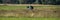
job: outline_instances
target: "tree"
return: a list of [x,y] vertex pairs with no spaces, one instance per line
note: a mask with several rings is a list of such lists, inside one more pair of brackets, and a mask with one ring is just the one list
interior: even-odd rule
[[25,3],[26,4],[31,4],[35,2],[37,0],[26,0]]
[[25,3],[25,0],[19,0],[19,2],[20,4]]
[[57,0],[56,5],[60,5],[60,1],[58,1]]
[[38,0],[38,3],[41,4],[42,4],[42,0]]
[[4,1],[0,0],[1,5],[3,2]]

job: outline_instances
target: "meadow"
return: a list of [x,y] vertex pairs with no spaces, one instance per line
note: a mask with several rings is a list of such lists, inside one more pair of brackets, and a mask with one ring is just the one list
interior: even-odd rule
[[[27,8],[26,8],[27,6],[0,6],[0,20],[60,20],[59,12],[58,12],[56,14],[50,10],[53,10],[53,11],[59,11],[60,10],[60,7],[55,5],[55,6],[34,6],[34,10],[35,12],[34,13],[36,14],[33,17],[29,17],[28,15],[26,15],[26,13],[25,13],[25,15],[24,15],[24,13],[23,14],[20,14],[20,12],[26,12],[27,11]],[[50,16],[50,14],[48,14],[48,17],[46,17],[46,15],[45,15],[46,13],[45,12],[49,11],[49,13],[51,13],[51,14],[54,13],[53,16],[52,15]],[[40,13],[38,13],[39,12],[41,11],[43,14],[42,14],[42,17],[40,16]],[[15,13],[19,13],[17,14],[17,17],[15,17],[15,15],[14,15]],[[13,12],[13,14],[12,15],[9,15],[9,13]],[[35,16],[39,15],[38,17]],[[23,15],[25,16],[24,18]],[[20,16],[22,16],[21,18]],[[27,18],[26,16],[28,16]],[[45,17],[43,17],[44,15]],[[57,14],[58,14],[58,17]],[[3,13],[1,14],[1,13]],[[7,15],[8,14],[8,16]],[[12,10],[13,10],[13,11]],[[38,10],[38,11],[37,10]],[[7,12],[6,11],[7,11]],[[30,13],[30,12],[29,12]],[[36,13],[37,13],[37,14]],[[45,13],[45,14],[44,14]],[[12,15],[13,15],[13,16]]]
[[60,18],[28,18],[24,17],[18,18],[5,18],[1,17],[0,20],[60,20]]

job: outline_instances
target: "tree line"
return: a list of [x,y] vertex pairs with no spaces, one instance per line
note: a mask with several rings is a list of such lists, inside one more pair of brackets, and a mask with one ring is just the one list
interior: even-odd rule
[[0,4],[6,3],[15,4],[60,4],[60,0],[7,0],[3,1],[5,0],[0,0]]

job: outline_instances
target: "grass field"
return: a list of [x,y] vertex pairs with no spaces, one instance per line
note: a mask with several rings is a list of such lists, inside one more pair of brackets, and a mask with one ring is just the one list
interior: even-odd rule
[[60,20],[60,18],[27,18],[23,17],[19,18],[2,18],[4,17],[0,18],[0,20]]
[[[18,17],[20,18],[16,17],[18,18],[14,17],[0,17],[0,20],[60,20],[60,18],[44,18],[40,17],[42,18],[38,17],[34,17],[36,18],[32,17],[31,18],[29,17]],[[11,10],[22,9],[26,9],[26,6],[0,6],[0,10]],[[60,8],[59,6],[34,6],[35,9],[46,9],[44,8],[48,9],[46,8],[50,9],[49,8],[54,10],[54,8],[57,9],[55,8]]]
[[[5,10],[9,10],[20,9],[26,9],[27,6],[0,6],[0,11],[1,9]],[[53,6],[34,6],[34,8],[40,8],[38,9],[43,8],[56,8],[54,7],[59,8],[59,6],[55,6],[57,5]]]

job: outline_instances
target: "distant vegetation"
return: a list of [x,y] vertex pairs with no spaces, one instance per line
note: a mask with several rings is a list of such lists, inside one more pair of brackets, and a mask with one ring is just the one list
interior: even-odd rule
[[0,0],[1,5],[2,4],[7,4],[5,3],[10,4],[51,4],[56,5],[60,5],[60,0],[5,0],[7,1],[3,0]]

